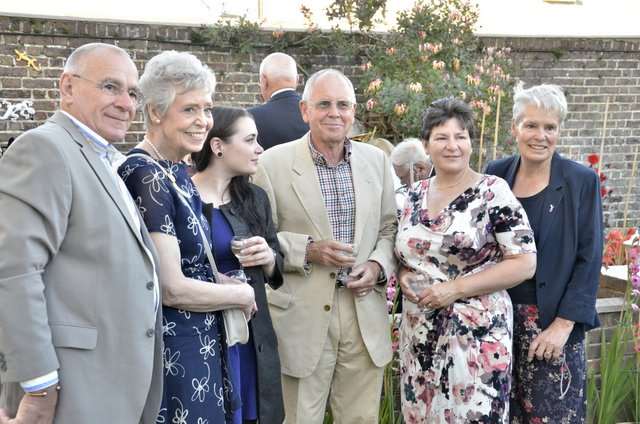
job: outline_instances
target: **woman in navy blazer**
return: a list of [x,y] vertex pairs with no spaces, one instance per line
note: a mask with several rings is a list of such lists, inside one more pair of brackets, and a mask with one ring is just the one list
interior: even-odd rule
[[603,241],[602,208],[597,174],[590,169],[563,157],[555,151],[561,126],[567,113],[567,103],[561,88],[553,85],[540,85],[516,92],[514,99],[512,129],[520,154],[489,163],[486,172],[504,178],[525,208],[535,235],[537,250],[537,269],[533,278],[509,290],[514,308],[514,361],[510,413],[512,423],[546,422],[581,423],[586,419],[586,362],[584,342],[584,332],[600,325],[595,306],[600,273]]

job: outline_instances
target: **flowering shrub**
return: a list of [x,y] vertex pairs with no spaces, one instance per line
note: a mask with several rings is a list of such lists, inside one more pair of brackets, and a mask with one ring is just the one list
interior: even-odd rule
[[[640,323],[638,323],[638,315],[640,299],[640,236],[635,236],[631,247],[627,253],[622,247],[623,236],[621,232],[613,230],[607,240],[605,251],[604,265],[611,261],[610,257],[619,257],[618,253],[607,255],[607,251],[614,252],[622,248],[622,264],[626,264],[628,269],[628,284],[620,317],[610,336],[606,336],[605,330],[601,328],[600,365],[600,377],[598,385],[594,368],[589,368],[587,389],[588,397],[588,408],[592,421],[601,424],[616,423],[622,421],[638,422],[640,418]],[[635,356],[630,355],[629,347],[635,348]],[[626,234],[635,233],[635,229],[630,229]]]
[[399,406],[396,404],[397,382],[399,370],[398,365],[399,332],[400,319],[396,314],[402,295],[399,286],[396,274],[395,273],[390,276],[386,291],[387,300],[387,304],[390,320],[390,328],[392,344],[393,357],[391,363],[385,367],[383,379],[383,390],[379,414],[379,424],[393,424],[401,422]]
[[[501,111],[509,110],[513,80],[510,75],[511,62],[509,49],[483,48],[479,40],[473,33],[473,28],[478,19],[478,8],[465,0],[437,0],[433,1],[418,1],[412,9],[400,13],[397,22],[397,27],[367,50],[369,61],[362,65],[363,77],[360,89],[367,99],[364,103],[366,126],[378,127],[377,132],[395,139],[419,136],[422,115],[426,107],[436,99],[449,96],[455,96],[468,102],[476,112],[479,130],[482,114],[486,112],[485,139],[493,134],[498,95],[501,95]],[[508,123],[503,121],[502,129],[507,130]]]
[[629,228],[623,236],[622,232],[616,229],[610,230],[605,239],[605,249],[603,255],[603,265],[607,266],[620,265],[626,264],[626,260],[624,246],[624,242],[629,240],[635,233],[635,229]]

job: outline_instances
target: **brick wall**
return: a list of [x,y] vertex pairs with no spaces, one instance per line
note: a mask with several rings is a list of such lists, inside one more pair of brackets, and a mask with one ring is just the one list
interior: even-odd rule
[[[607,185],[614,190],[605,203],[605,220],[609,227],[621,227],[633,153],[640,143],[640,39],[627,40],[511,38],[484,38],[485,45],[511,46],[517,67],[516,77],[523,79],[528,85],[543,82],[555,83],[567,88],[570,113],[562,136],[560,152],[584,163],[587,153],[599,152],[606,99],[610,101],[604,156]],[[53,112],[57,105],[57,82],[64,60],[75,47],[91,41],[112,42],[128,50],[140,70],[148,59],[162,50],[170,49],[191,51],[214,70],[219,80],[216,98],[219,103],[246,106],[259,102],[258,69],[261,58],[270,52],[266,36],[264,45],[258,47],[254,54],[238,54],[228,47],[214,48],[191,44],[191,29],[187,27],[35,19],[0,16],[0,101],[5,100],[14,104],[26,99],[33,99],[34,119],[0,120],[0,145],[4,145],[9,138],[37,125]],[[288,52],[298,59],[303,75],[328,66],[340,68],[349,75],[357,79],[359,59],[341,56],[338,51],[309,55],[294,51]],[[635,187],[630,196],[628,225],[640,225],[640,178],[636,176]],[[143,128],[140,121],[134,123],[125,143],[118,147],[126,150],[141,138]],[[14,49],[23,50],[38,61],[40,72],[28,67],[24,61],[17,61]],[[0,104],[0,118],[7,108]]]

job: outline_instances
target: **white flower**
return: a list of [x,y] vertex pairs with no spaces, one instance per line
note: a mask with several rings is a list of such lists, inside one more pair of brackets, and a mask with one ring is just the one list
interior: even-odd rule
[[192,378],[192,385],[194,392],[191,398],[191,401],[195,401],[197,398],[200,403],[204,402],[206,395],[209,391],[209,387],[208,383],[210,376],[210,369],[208,363],[204,362],[207,369],[207,376],[200,378],[202,379]]
[[181,372],[183,378],[185,375],[185,370],[183,366],[178,362],[180,358],[181,352],[177,351],[172,354],[170,348],[165,348],[163,352],[164,366],[166,373],[164,374],[168,375],[170,374],[175,377]]
[[188,424],[187,419],[189,413],[188,409],[185,408],[179,398],[178,398],[174,396],[173,395],[172,400],[174,400],[180,404],[178,408],[176,408],[174,416],[172,420],[172,424]]

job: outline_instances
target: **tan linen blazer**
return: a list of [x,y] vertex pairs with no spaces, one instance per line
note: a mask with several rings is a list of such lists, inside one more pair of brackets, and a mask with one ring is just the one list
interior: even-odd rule
[[[309,236],[316,240],[328,240],[333,238],[316,171],[309,148],[309,133],[300,139],[271,148],[261,156],[259,169],[254,179],[268,194],[281,248],[284,255],[284,284],[277,290],[268,289],[268,301],[278,341],[283,373],[300,379],[311,375],[317,365],[327,336],[335,290],[336,267],[313,265],[310,273],[305,276],[304,267],[306,246]],[[395,268],[393,249],[397,223],[390,163],[382,151],[366,144],[352,142],[351,163],[355,195],[356,213],[354,242],[358,250],[357,263],[373,260],[380,263],[388,277]],[[387,312],[385,286],[377,286],[375,290],[355,301],[359,327],[370,357],[377,366],[384,366],[392,358],[389,324]]]
[[154,423],[160,404],[162,389],[162,341],[160,309],[155,310],[153,286],[153,265],[144,248],[154,251],[145,226],[138,232],[114,179],[93,148],[67,116],[58,112],[43,125],[20,136],[0,160],[0,376],[4,406],[14,411],[20,398],[18,382],[34,378],[58,368],[61,387],[55,422],[61,424]]

